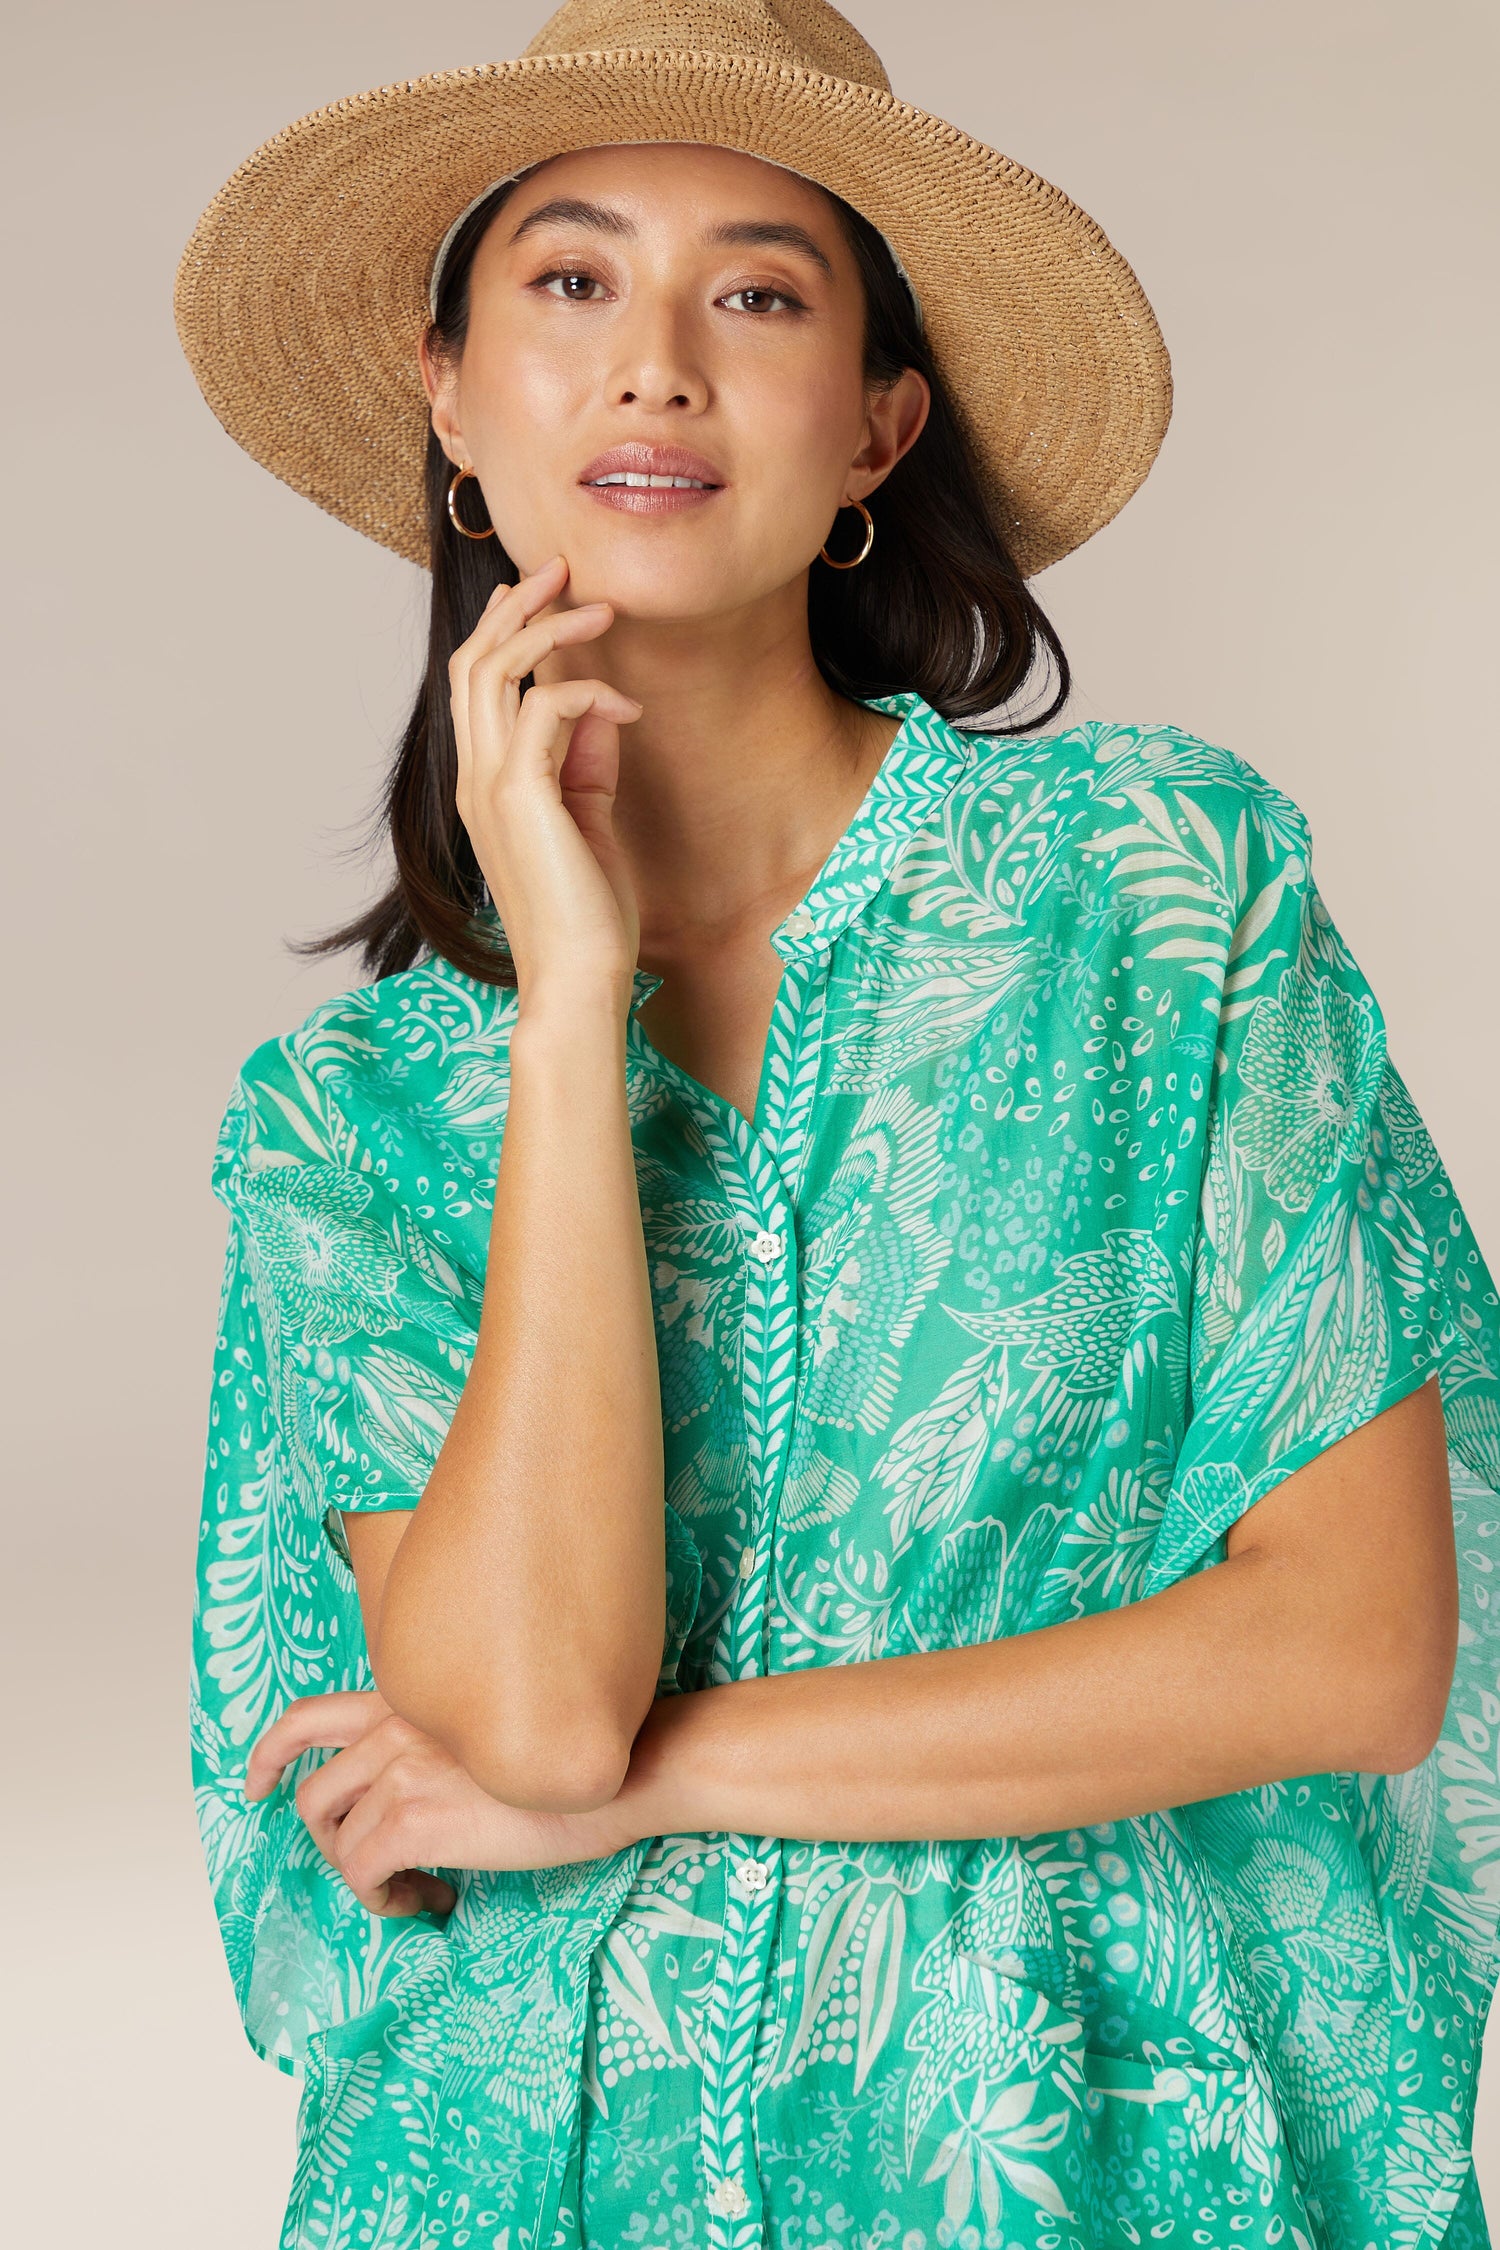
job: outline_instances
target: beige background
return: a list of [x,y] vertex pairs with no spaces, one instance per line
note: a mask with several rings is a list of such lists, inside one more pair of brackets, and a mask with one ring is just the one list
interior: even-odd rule
[[[11,2158],[0,2193],[13,2238],[56,2249],[270,2250],[287,2188],[296,2090],[242,2044],[197,1851],[183,1726],[193,1542],[224,1216],[206,1185],[214,1130],[239,1060],[359,973],[351,960],[304,971],[279,949],[363,896],[369,871],[348,856],[415,678],[425,578],[281,488],[218,430],[178,353],[169,309],[175,261],[201,207],[248,152],[288,121],[349,91],[518,51],[545,17],[545,0],[253,0],[47,0],[12,29],[4,223],[11,543],[1,613],[14,635],[3,676],[15,771],[5,1049],[14,1065],[10,1289],[17,1687],[9,1704],[8,1804],[28,1807],[6,1851]],[[1309,812],[1325,896],[1385,1003],[1394,1048],[1493,1263],[1500,1259],[1494,889],[1500,758],[1493,719],[1496,309],[1495,14],[1487,0],[1257,0],[850,1],[901,93],[1009,151],[1076,195],[1138,268],[1175,356],[1177,417],[1152,478],[1115,524],[1037,583],[1078,666],[1078,715],[1179,721],[1250,758]],[[1480,2178],[1500,2211],[1500,2065],[1481,2085]]]

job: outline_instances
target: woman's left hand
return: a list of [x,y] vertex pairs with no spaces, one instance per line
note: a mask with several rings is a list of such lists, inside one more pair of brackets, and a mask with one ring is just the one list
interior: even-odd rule
[[246,1769],[246,1801],[258,1801],[275,1787],[284,1769],[311,1747],[334,1747],[339,1753],[302,1779],[296,1791],[296,1805],[320,1850],[369,1912],[391,1917],[451,1912],[457,1894],[429,1868],[529,1869],[606,1856],[638,1840],[617,1801],[582,1814],[556,1814],[506,1806],[485,1792],[441,1745],[393,1712],[376,1691],[350,1691],[295,1699],[254,1744]]

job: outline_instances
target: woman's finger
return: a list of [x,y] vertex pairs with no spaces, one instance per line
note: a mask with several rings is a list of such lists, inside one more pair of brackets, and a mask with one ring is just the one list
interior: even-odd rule
[[580,975],[602,970],[612,977],[639,952],[638,915],[629,870],[612,828],[620,759],[618,730],[643,716],[642,702],[599,677],[538,683],[534,674],[544,655],[608,631],[615,609],[607,600],[550,612],[567,575],[564,558],[556,559],[490,600],[473,631],[448,662],[456,760],[454,804],[525,987],[531,962],[570,960]]
[[[456,800],[459,813],[483,861],[482,840],[489,832],[501,840],[516,832],[501,810],[503,792],[515,791],[523,798],[538,782],[549,786],[554,803],[562,807],[561,773],[569,752],[571,731],[577,720],[588,715],[618,727],[639,718],[643,705],[606,681],[592,677],[534,684],[521,701],[498,754],[488,746],[497,738],[488,717],[476,731],[479,742],[460,777]],[[498,886],[492,877],[491,889],[498,902],[508,895],[503,877]],[[471,695],[482,695],[479,676],[471,684]],[[490,865],[504,865],[497,852]],[[617,766],[617,749],[611,762]]]
[[512,630],[548,601],[556,598],[568,578],[570,569],[565,556],[557,555],[530,572],[521,574],[515,583],[496,585],[482,610],[476,632],[488,623],[498,620],[503,630]]
[[513,585],[501,585],[494,590],[469,636],[453,652],[449,660],[450,684],[459,685],[476,657],[515,633],[549,602],[558,598],[569,574],[564,559],[555,557],[553,562],[521,578]]
[[323,1858],[336,1869],[368,1910],[385,1915],[409,1915],[425,1909],[448,1914],[456,1902],[456,1892],[441,1878],[401,1864],[407,1855],[392,1848],[392,1833],[410,1793],[393,1783],[392,1768],[414,1731],[393,1715],[302,1779],[296,1794],[297,1809]]
[[504,730],[507,735],[520,697],[519,683],[543,656],[559,646],[604,630],[612,620],[612,604],[596,603],[537,619],[529,632],[524,631],[530,618],[560,593],[565,573],[543,572],[502,591],[510,598],[499,602],[492,596],[473,631],[452,653],[447,664],[457,759],[457,782],[461,800],[467,788],[474,749],[472,699],[475,668],[483,660],[503,656],[500,690],[490,689],[487,716],[497,705],[509,708]]
[[384,1724],[306,1776],[297,1791],[297,1809],[323,1858],[335,1869],[369,1911],[388,1916],[407,1916],[424,1909],[448,1914],[457,1900],[451,1885],[425,1871],[394,1864],[406,1856],[390,1847],[389,1791],[380,1786],[402,1744]]
[[539,659],[568,642],[586,639],[604,631],[614,618],[613,604],[603,600],[549,613],[508,634],[500,635],[486,645],[474,648],[465,667],[471,694],[477,677],[507,680],[518,688],[520,680],[533,671]]
[[410,1864],[423,1847],[419,1831],[424,1794],[417,1776],[397,1759],[388,1758],[367,1789],[363,1790],[333,1834],[331,1852],[319,1845],[338,1867],[348,1885],[369,1911],[387,1916],[409,1914],[430,1903],[440,1912],[449,1912],[457,1896],[447,1884]]
[[642,713],[642,703],[606,681],[592,677],[535,684],[523,700],[512,740],[512,754],[524,752],[526,765],[546,763],[555,777],[560,771],[567,750],[563,732],[588,711],[616,723],[628,723]]
[[[454,690],[455,737],[460,744],[459,787],[475,778],[476,764],[486,775],[503,765],[521,703],[520,683],[543,657],[561,647],[579,643],[604,631],[613,620],[613,606],[602,601],[537,619],[531,626],[496,641],[469,658],[461,687]],[[640,706],[633,703],[629,716],[637,716]]]
[[358,1741],[342,1749],[303,1778],[296,1789],[296,1808],[323,1854],[338,1863],[332,1845],[340,1824],[406,1743],[409,1733],[402,1722],[390,1720],[375,1728]]
[[247,1762],[244,1791],[247,1802],[257,1801],[275,1789],[285,1768],[312,1747],[344,1748],[357,1741],[392,1713],[382,1697],[373,1691],[342,1691],[328,1695],[300,1698],[288,1706],[254,1744]]
[[[515,785],[523,789],[539,781],[559,782],[574,722],[588,713],[620,727],[640,718],[643,705],[603,679],[589,677],[533,685],[503,731],[487,712],[473,729],[474,741],[466,790],[460,793],[460,806],[475,811],[494,800],[491,792]],[[471,685],[471,696],[484,696],[485,685],[482,671]]]
[[457,1902],[457,1893],[446,1881],[426,1869],[406,1869],[393,1875],[385,1888],[385,1905],[372,1909],[388,1918],[407,1917],[423,1910],[446,1916],[452,1912]]

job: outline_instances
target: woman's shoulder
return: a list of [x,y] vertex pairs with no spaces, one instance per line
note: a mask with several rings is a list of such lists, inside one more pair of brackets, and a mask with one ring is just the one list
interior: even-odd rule
[[997,788],[1011,796],[1040,783],[1048,794],[1069,796],[1082,804],[1107,805],[1136,791],[1170,790],[1218,807],[1227,818],[1254,808],[1305,834],[1307,821],[1298,803],[1242,753],[1171,721],[1133,722],[1090,719],[1035,734],[994,735],[957,730],[975,753],[959,789],[973,793]]
[[406,1137],[439,1119],[451,1131],[455,1117],[475,1136],[499,1125],[508,1078],[509,1037],[516,1006],[515,989],[484,984],[436,955],[403,970],[340,990],[318,1002],[295,1024],[258,1042],[239,1063],[221,1120],[213,1168],[216,1181],[236,1165],[295,1160],[342,1164],[355,1143],[367,1148],[397,1129]]
[[1130,884],[1154,877],[1168,882],[1173,867],[1194,868],[1243,894],[1253,875],[1275,867],[1289,877],[1308,872],[1313,841],[1304,809],[1245,755],[1172,722],[1126,722],[1090,719],[1035,735],[968,735],[975,754],[948,807],[947,827],[963,829],[965,851],[1003,859],[1030,844],[1055,870],[1080,853],[1097,872]]

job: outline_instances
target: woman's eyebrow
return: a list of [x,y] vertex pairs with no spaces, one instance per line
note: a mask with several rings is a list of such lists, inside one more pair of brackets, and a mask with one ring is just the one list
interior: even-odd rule
[[[832,264],[812,236],[797,223],[766,220],[725,220],[708,229],[703,239],[710,244],[736,244],[786,248],[799,252],[818,266],[830,281],[836,279]],[[582,198],[556,197],[538,206],[518,224],[508,239],[512,246],[529,233],[550,224],[569,223],[624,238],[635,238],[635,224],[620,210]]]
[[625,237],[634,237],[635,228],[625,215],[610,207],[582,199],[569,197],[556,197],[537,207],[522,220],[509,237],[510,244],[517,243],[530,232],[555,223],[570,223]]
[[705,239],[711,243],[718,243],[787,248],[801,253],[818,266],[830,281],[836,279],[832,264],[811,235],[799,225],[789,222],[748,220],[744,221],[724,221],[708,230]]

